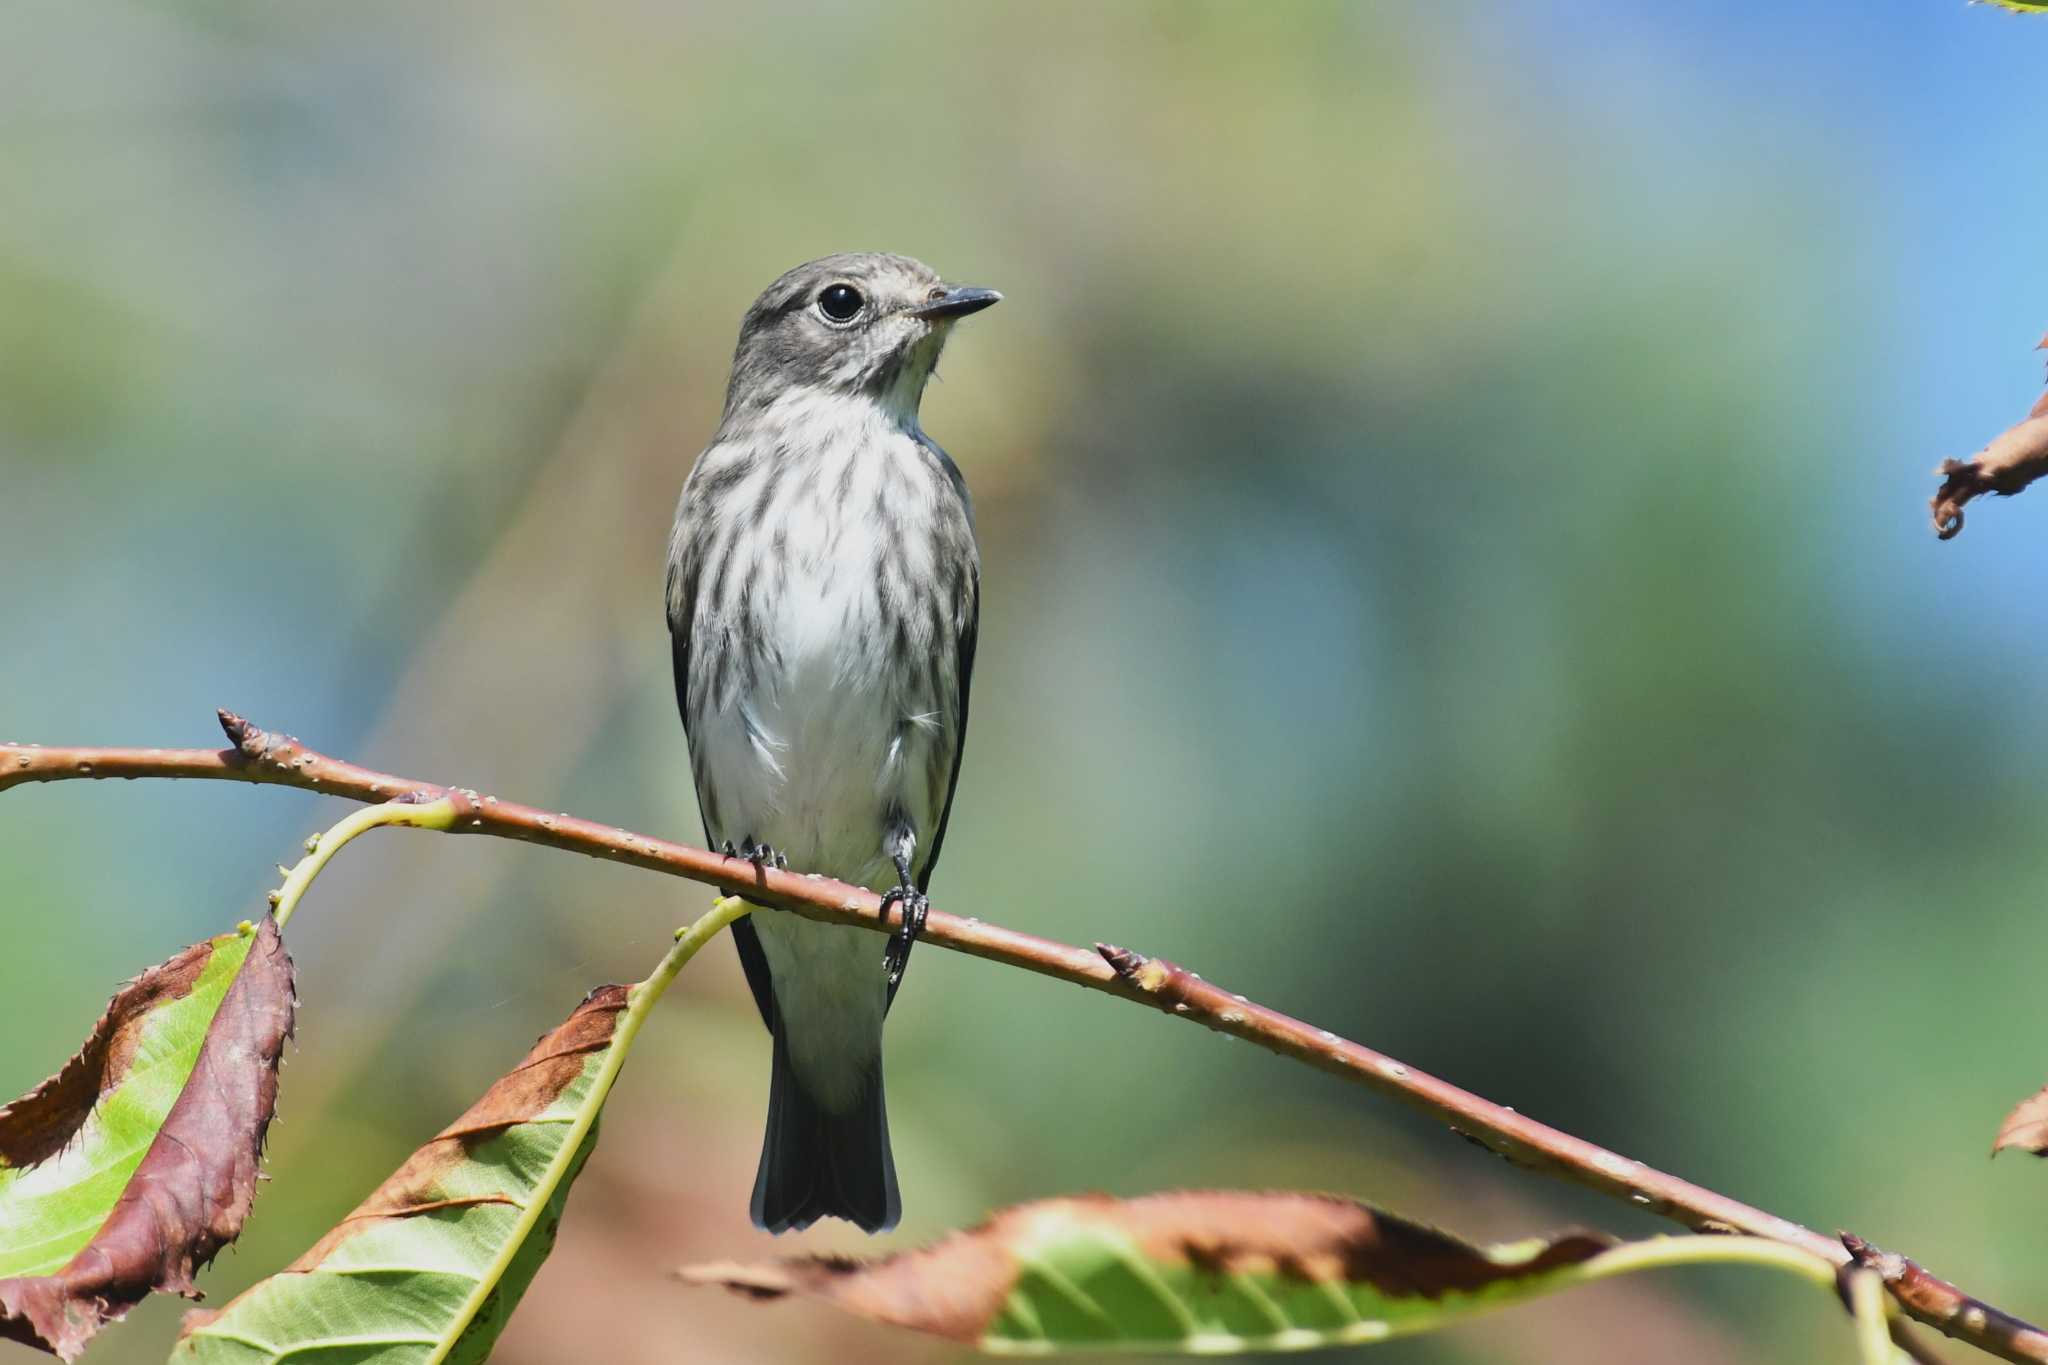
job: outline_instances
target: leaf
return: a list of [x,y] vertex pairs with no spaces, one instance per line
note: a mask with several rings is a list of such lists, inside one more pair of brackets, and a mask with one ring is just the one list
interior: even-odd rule
[[189,1313],[173,1362],[215,1365],[313,1359],[399,1365],[482,1362],[553,1245],[568,1191],[596,1142],[598,1117],[630,1035],[622,1024],[633,990],[612,985],[592,993],[560,1026],[540,1039],[519,1066],[498,1080],[467,1112],[416,1152],[363,1203],[287,1269],[260,1282],[216,1312]]
[[[1937,536],[1944,540],[1953,538],[1963,527],[1963,506],[1981,494],[2016,495],[2048,472],[2048,392],[2044,392],[2032,407],[2027,418],[2007,429],[1969,461],[1945,460],[1936,471],[1945,480],[1930,503]],[[2048,0],[2031,8],[2048,10]],[[2036,349],[2048,349],[2047,336]]]
[[2004,1119],[1995,1139],[1991,1154],[2008,1149],[2023,1150],[2039,1156],[2048,1154],[2048,1087],[2017,1104]]
[[192,1275],[238,1235],[252,1202],[263,1139],[275,1109],[278,1063],[293,1022],[292,968],[274,921],[194,945],[128,983],[113,999],[79,1053],[56,1075],[0,1111],[0,1301],[0,1334],[74,1360],[98,1329],[154,1291],[199,1297]]
[[707,942],[751,910],[737,897],[724,897],[683,931],[646,981],[594,991],[457,1121],[416,1152],[360,1206],[287,1269],[260,1282],[216,1313],[189,1313],[171,1361],[185,1365],[264,1365],[285,1360],[348,1365],[480,1365],[552,1247],[569,1190],[595,1145],[601,1110],[641,1026],[677,974]]
[[680,1272],[689,1282],[718,1284],[763,1301],[803,1292],[863,1317],[941,1335],[994,1353],[1024,1355],[1103,1349],[1201,1354],[1302,1349],[1373,1341],[1422,1330],[1587,1278],[1583,1269],[1614,1245],[1605,1238],[1580,1233],[1486,1250],[1345,1199],[1286,1193],[1182,1192],[1122,1201],[1096,1196],[1019,1205],[929,1248],[869,1262],[827,1257],[792,1258],[762,1264],[695,1267]]

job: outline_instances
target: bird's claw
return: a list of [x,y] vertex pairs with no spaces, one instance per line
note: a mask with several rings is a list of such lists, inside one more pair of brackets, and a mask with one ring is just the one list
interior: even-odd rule
[[904,884],[887,891],[881,898],[880,911],[885,921],[892,907],[900,907],[901,921],[896,931],[890,935],[885,951],[884,964],[888,985],[893,988],[900,983],[912,945],[923,930],[929,913],[929,899],[911,885]]
[[721,851],[725,856],[741,858],[760,868],[788,869],[788,862],[786,856],[771,846],[757,841],[749,837],[736,845],[730,838],[722,842]]

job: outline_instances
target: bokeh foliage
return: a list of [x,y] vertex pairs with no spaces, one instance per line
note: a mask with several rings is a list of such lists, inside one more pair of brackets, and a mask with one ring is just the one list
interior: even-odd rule
[[[2038,239],[2041,28],[1955,5],[1692,11],[1590,0],[1545,14],[1367,4],[886,5],[147,7],[30,0],[0,20],[0,725],[13,739],[203,743],[219,704],[361,760],[685,837],[696,829],[659,616],[660,551],[675,490],[714,419],[737,314],[778,270],[829,249],[902,249],[1009,298],[962,330],[925,412],[975,487],[988,576],[974,727],[938,903],[1059,936],[1146,948],[1603,1142],[1820,1226],[1848,1225],[2024,1310],[2044,1254],[2027,1170],[1978,1161],[1990,1125],[2044,1070],[2030,1010],[2048,862],[2032,832],[2048,732],[2027,707],[2047,636],[2031,501],[1982,507],[1963,541],[1937,547],[1923,521],[1931,466],[2010,418],[2036,390]],[[1563,1220],[1652,1226],[1513,1172],[1320,1077],[1024,976],[933,953],[901,996],[888,1060],[910,1240],[1052,1191],[1261,1184],[1331,1187],[1491,1238]],[[632,873],[480,842],[394,838],[339,862],[293,930],[305,1008],[258,1216],[207,1287],[222,1298],[301,1252],[590,984],[635,977],[702,900]],[[601,1326],[623,1365],[663,1360],[687,1311],[710,1358],[763,1359],[757,1321],[649,1285],[668,1264],[740,1254],[768,1052],[732,962],[713,953],[663,1008],[502,1362],[563,1360]],[[9,796],[0,823],[14,1094],[73,1046],[114,981],[260,902],[269,863],[336,813],[286,792],[71,784]],[[1374,1360],[1635,1359],[1650,1338],[1687,1361],[1823,1357],[1805,1299],[1696,1277],[1592,1292]],[[794,1310],[774,1353],[903,1359],[904,1343]],[[176,1311],[153,1305],[122,1333],[139,1360],[170,1340]]]

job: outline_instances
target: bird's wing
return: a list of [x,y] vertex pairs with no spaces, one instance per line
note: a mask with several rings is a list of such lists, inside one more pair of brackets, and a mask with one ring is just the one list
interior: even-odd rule
[[[919,892],[926,892],[944,842],[963,759],[969,714],[971,683],[978,637],[979,597],[978,569],[971,568],[967,575],[959,604],[956,648],[957,704],[953,719],[954,749],[942,807],[922,867],[916,876]],[[899,972],[889,988],[889,1003],[893,1002],[903,976]],[[908,946],[903,960],[907,963]]]
[[[665,607],[671,636],[675,688],[678,706],[695,763],[695,737],[690,732],[691,633],[700,568],[695,537],[680,537],[670,559]],[[772,1034],[777,1025],[771,974],[751,918],[743,918],[732,924],[732,934],[749,988],[765,1024]],[[708,821],[704,825],[706,847],[713,846],[713,836]],[[700,807],[704,798],[700,785]]]
[[971,685],[978,635],[979,595],[978,570],[965,575],[965,587],[958,606],[959,620],[957,631],[957,708],[953,726],[955,741],[944,801],[918,880],[919,891],[926,891],[941,850],[949,819],[964,753],[968,722]]

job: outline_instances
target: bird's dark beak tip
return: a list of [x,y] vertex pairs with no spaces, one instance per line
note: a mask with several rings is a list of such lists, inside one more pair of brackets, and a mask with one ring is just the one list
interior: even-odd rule
[[1002,300],[1003,296],[996,290],[974,287],[956,287],[947,290],[944,294],[913,310],[913,315],[926,320],[952,320],[978,312]]

